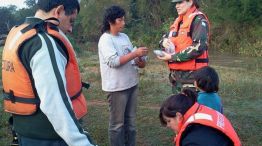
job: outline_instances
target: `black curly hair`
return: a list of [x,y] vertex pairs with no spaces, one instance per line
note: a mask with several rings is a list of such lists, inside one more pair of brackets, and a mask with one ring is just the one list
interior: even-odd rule
[[110,30],[110,23],[114,24],[116,19],[125,16],[125,10],[119,6],[114,5],[110,7],[105,10],[103,22],[101,32],[103,33],[109,30]]

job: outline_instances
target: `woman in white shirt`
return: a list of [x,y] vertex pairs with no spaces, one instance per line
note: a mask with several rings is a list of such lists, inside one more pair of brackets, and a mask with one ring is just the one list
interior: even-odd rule
[[109,140],[111,146],[135,146],[135,141],[136,129],[135,122],[136,112],[137,94],[138,90],[137,86],[138,82],[138,76],[137,67],[145,67],[145,61],[141,57],[147,55],[148,51],[147,47],[141,47],[134,49],[127,35],[123,33],[121,33],[125,25],[125,11],[121,7],[117,6],[110,6],[106,11],[104,15],[102,34],[98,43],[99,55],[100,67],[102,82],[102,90],[108,92],[108,97],[110,113],[109,130]]

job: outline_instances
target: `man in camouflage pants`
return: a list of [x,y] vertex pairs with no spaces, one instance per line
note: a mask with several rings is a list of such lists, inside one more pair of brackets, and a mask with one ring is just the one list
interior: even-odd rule
[[[209,27],[209,23],[207,17],[203,13],[198,10],[199,6],[198,4],[198,0],[171,0],[174,2],[179,16],[170,27],[170,32],[166,34],[160,44],[164,48],[163,55],[157,57],[161,60],[167,61],[170,71],[169,78],[172,85],[172,89],[174,94],[178,93],[184,88],[192,88],[195,90],[193,75],[194,71],[208,65],[208,51]],[[170,47],[172,49],[170,52]]]

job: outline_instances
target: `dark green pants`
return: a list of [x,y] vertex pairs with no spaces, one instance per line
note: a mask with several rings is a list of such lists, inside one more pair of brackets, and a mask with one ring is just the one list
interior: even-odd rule
[[195,72],[191,71],[176,71],[172,70],[174,71],[170,71],[169,78],[169,80],[172,86],[172,90],[173,94],[177,94],[181,92],[183,89],[188,88],[194,90],[192,91],[196,91],[196,89],[194,85],[194,80],[193,73]]

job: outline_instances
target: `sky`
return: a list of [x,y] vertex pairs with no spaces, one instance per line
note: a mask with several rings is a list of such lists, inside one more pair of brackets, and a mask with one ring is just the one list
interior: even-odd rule
[[26,0],[0,0],[0,7],[5,7],[9,5],[16,5],[18,9],[25,7],[27,6],[24,4],[24,1]]

